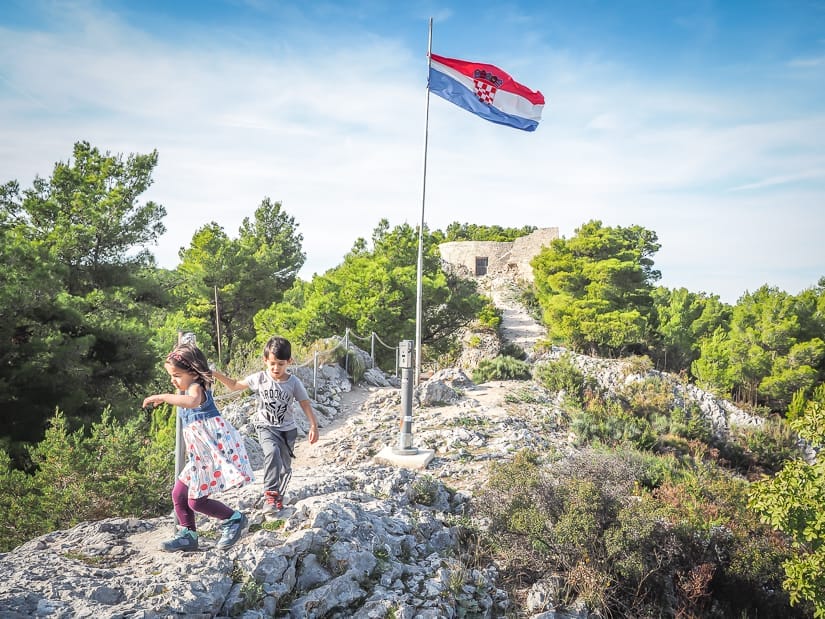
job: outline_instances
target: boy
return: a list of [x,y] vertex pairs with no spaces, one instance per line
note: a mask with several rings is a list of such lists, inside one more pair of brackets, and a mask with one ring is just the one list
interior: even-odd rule
[[213,371],[213,376],[231,390],[249,389],[256,393],[257,399],[256,413],[253,419],[264,455],[264,516],[271,516],[282,510],[284,493],[291,477],[293,450],[297,435],[297,427],[292,408],[293,401],[297,401],[310,423],[308,439],[311,444],[318,440],[317,420],[311,407],[306,389],[300,379],[287,372],[287,366],[292,362],[290,341],[281,337],[272,337],[264,347],[263,354],[265,370],[254,373],[239,381],[231,378],[218,371]]

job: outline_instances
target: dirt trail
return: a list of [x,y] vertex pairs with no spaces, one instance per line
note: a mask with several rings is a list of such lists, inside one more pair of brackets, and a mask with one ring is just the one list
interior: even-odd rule
[[377,388],[354,385],[351,391],[343,393],[341,410],[334,420],[328,425],[319,429],[319,439],[313,446],[304,438],[300,438],[296,443],[294,451],[295,455],[293,462],[295,468],[313,467],[317,464],[323,450],[334,446],[338,434],[348,418],[360,411],[363,404],[367,399]]

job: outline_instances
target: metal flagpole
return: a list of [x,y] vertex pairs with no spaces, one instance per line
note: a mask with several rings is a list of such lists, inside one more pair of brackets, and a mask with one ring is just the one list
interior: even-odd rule
[[432,32],[433,18],[429,18],[427,60],[428,64],[427,92],[426,101],[423,170],[421,216],[419,228],[416,289],[416,321],[415,338],[414,385],[418,385],[421,367],[421,352],[423,305],[422,299],[423,255],[423,239],[425,220],[426,182],[428,137],[429,97],[430,93],[429,76],[431,61]]
[[222,364],[221,344],[220,321],[220,316],[218,296],[217,286],[214,286],[215,310],[215,322],[216,328],[217,342],[218,364]]

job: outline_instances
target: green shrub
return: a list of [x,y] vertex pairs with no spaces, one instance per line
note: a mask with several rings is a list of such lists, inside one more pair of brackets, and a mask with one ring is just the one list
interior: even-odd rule
[[341,368],[346,368],[348,373],[356,384],[362,379],[367,368],[363,357],[354,351],[339,346],[331,353],[335,361]]
[[654,376],[630,382],[624,385],[619,391],[620,397],[624,398],[631,412],[637,415],[648,419],[654,414],[669,414],[673,407],[674,399],[673,393],[669,383],[660,377]]
[[645,376],[649,371],[653,369],[654,365],[650,358],[644,355],[635,355],[625,359],[622,365],[622,369],[625,376],[626,377],[633,374],[638,375]]
[[432,506],[435,502],[438,496],[439,484],[432,476],[424,476],[416,479],[411,488],[410,500],[415,503],[427,506]]
[[531,374],[530,365],[524,361],[520,361],[511,357],[499,356],[492,360],[486,359],[481,361],[473,372],[473,381],[478,384],[492,380],[527,380],[531,378]]
[[599,442],[609,446],[615,446],[627,443],[642,449],[650,449],[657,443],[657,436],[648,420],[634,415],[623,408],[621,402],[600,397],[595,397],[588,400],[583,410],[572,413],[572,429],[576,435],[578,444],[588,444],[592,442]]
[[[756,482],[750,489],[749,506],[758,514],[762,521],[783,532],[791,538],[798,553],[782,562],[785,573],[783,588],[789,592],[792,601],[796,604],[808,602],[814,606],[814,617],[825,617],[825,519],[823,515],[823,504],[825,500],[825,452],[819,450],[815,462],[809,463],[800,459],[788,461],[774,477]],[[790,426],[810,444],[820,448],[825,447],[825,403],[814,399],[806,407],[804,414],[793,421]]]
[[478,321],[480,326],[492,330],[497,330],[501,323],[501,312],[492,301],[488,300],[481,309],[478,315]]
[[451,337],[443,338],[441,344],[439,351],[436,355],[435,363],[435,367],[439,368],[450,367],[457,365],[461,356],[463,347],[459,338],[452,335]]
[[754,464],[771,472],[776,472],[787,462],[801,456],[801,452],[797,444],[798,436],[783,419],[777,416],[771,416],[765,420],[761,426],[749,427],[737,427],[733,433],[732,439],[747,449],[752,455]]
[[559,359],[537,364],[534,371],[534,377],[537,382],[550,391],[555,392],[564,392],[577,402],[581,404],[586,389],[595,390],[595,384],[584,375],[572,361],[569,355],[563,355]]
[[37,486],[33,476],[14,468],[8,455],[4,450],[0,450],[0,553],[7,552],[30,539],[54,528],[54,522],[48,509],[44,509],[42,489]]
[[710,420],[703,414],[697,404],[690,404],[687,409],[676,407],[670,411],[668,431],[678,436],[691,440],[696,440],[710,444],[713,439],[713,429]]
[[500,352],[500,356],[507,356],[523,361],[527,359],[527,353],[521,347],[516,344],[511,342],[508,342],[502,346]]
[[543,319],[542,316],[542,310],[537,297],[535,291],[531,286],[527,288],[523,289],[519,297],[519,301],[529,314],[537,323],[541,324]]
[[800,389],[793,393],[786,415],[787,421],[792,421],[802,416],[808,401],[804,389]]

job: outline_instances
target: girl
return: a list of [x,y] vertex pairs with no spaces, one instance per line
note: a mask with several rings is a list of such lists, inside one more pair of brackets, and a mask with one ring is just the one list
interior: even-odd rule
[[164,367],[170,376],[172,384],[179,393],[149,395],[143,402],[144,407],[167,403],[177,407],[181,420],[188,461],[179,475],[172,492],[173,505],[180,528],[175,538],[162,543],[161,549],[168,552],[197,550],[198,544],[195,522],[195,511],[223,520],[221,537],[217,544],[217,549],[227,549],[236,543],[248,521],[246,515],[210,498],[211,494],[225,489],[250,483],[254,477],[242,438],[233,426],[223,419],[213,400],[211,389],[213,378],[205,355],[193,344],[179,344],[166,358]]

